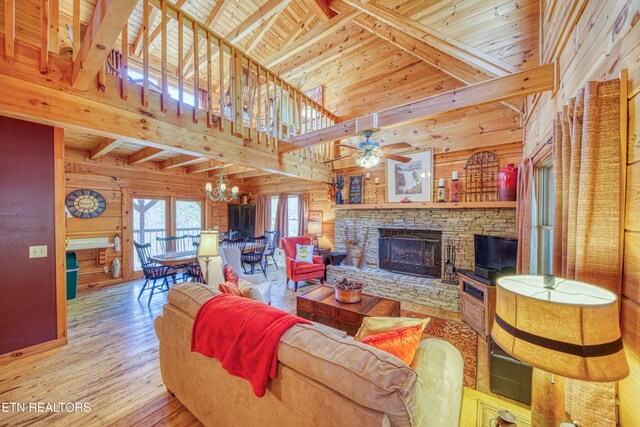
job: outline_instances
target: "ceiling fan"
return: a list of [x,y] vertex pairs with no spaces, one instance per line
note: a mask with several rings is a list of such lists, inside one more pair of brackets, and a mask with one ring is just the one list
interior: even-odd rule
[[392,150],[406,148],[411,148],[412,146],[406,142],[395,143],[382,146],[377,142],[369,140],[374,131],[367,130],[362,133],[366,140],[360,143],[356,147],[346,144],[336,144],[337,146],[354,150],[356,150],[356,152],[330,160],[324,163],[328,163],[357,156],[356,161],[359,167],[370,168],[376,166],[382,157],[396,161],[406,163],[412,160],[408,157],[390,153],[386,150]]

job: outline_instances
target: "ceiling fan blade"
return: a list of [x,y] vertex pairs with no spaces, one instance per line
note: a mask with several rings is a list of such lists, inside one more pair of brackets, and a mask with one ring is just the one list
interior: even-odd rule
[[350,145],[342,144],[338,143],[334,145],[338,147],[353,149],[354,150],[358,150],[358,148]]
[[411,161],[411,158],[394,154],[383,152],[382,156],[388,159],[404,163]]
[[333,162],[356,156],[359,153],[353,153],[348,155],[339,157],[326,161],[323,162],[324,164]]
[[386,150],[390,150],[407,148],[411,148],[414,147],[410,144],[406,142],[398,142],[400,143],[395,143],[382,146],[381,145],[381,149]]

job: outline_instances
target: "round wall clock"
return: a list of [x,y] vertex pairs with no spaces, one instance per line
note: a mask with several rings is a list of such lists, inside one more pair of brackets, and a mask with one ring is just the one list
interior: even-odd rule
[[106,207],[106,202],[103,196],[96,191],[84,189],[72,191],[66,198],[66,206],[70,213],[75,217],[88,219],[97,217],[103,213]]

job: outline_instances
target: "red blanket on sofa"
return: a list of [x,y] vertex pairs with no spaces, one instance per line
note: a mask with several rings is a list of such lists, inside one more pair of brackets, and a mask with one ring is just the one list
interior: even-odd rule
[[195,318],[192,332],[191,351],[215,358],[222,363],[222,367],[232,375],[247,379],[251,383],[255,396],[262,397],[265,393],[268,379],[277,376],[277,349],[281,336],[292,326],[298,323],[311,324],[307,320],[294,316],[263,303],[244,298],[222,294],[212,298],[202,305]]

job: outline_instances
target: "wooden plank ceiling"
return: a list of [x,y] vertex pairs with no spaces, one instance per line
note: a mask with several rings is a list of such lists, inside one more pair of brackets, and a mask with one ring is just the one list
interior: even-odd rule
[[[171,0],[186,12],[204,22],[290,82],[306,91],[323,85],[325,107],[345,120],[448,91],[490,78],[491,71],[482,71],[473,58],[498,64],[499,70],[525,70],[538,65],[538,28],[539,2],[535,0],[384,0],[368,3],[348,0]],[[16,39],[39,46],[39,0],[23,0],[17,2],[16,19],[23,24],[16,29]],[[143,6],[140,0],[129,20],[128,40],[134,67],[140,40]],[[72,46],[71,35],[73,0],[60,0],[60,48]],[[101,138],[75,132],[67,132],[67,145],[92,151],[104,142]],[[124,141],[108,151],[123,155],[132,155],[145,147]],[[96,0],[82,0],[81,27],[86,27],[93,13]],[[190,33],[185,32],[185,68],[189,77],[193,47]],[[151,65],[160,63],[160,36],[151,51]],[[177,46],[177,25],[169,23],[169,47]],[[178,54],[170,50],[168,54],[169,72],[175,74]],[[179,156],[175,153],[163,152],[152,160],[160,162]],[[153,7],[151,32],[160,24],[161,16]],[[387,142],[393,142],[394,136],[405,133],[402,129],[382,135]],[[4,27],[4,7],[0,7],[0,26]],[[394,19],[407,22],[403,27],[394,26]],[[433,33],[437,36],[439,50],[433,48]],[[495,105],[496,110],[509,107]]]

